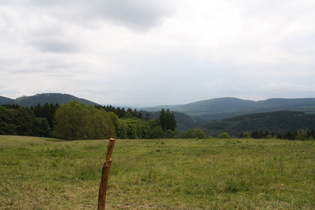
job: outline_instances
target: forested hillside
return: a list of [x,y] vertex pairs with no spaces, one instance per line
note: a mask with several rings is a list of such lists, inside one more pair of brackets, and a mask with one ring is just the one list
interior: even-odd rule
[[[172,113],[174,113],[177,123],[177,128],[182,131],[183,131],[189,128],[195,128],[199,127],[204,123],[205,123],[204,121],[199,119],[199,118],[192,117],[186,114],[180,112],[176,112],[176,111]],[[143,116],[149,116],[149,118],[153,119],[158,117],[160,113],[159,111],[151,112],[141,111],[142,114],[143,112]]]
[[[162,105],[148,110],[162,108],[158,111],[152,112],[127,108],[114,107],[109,105],[105,106],[99,105],[93,102],[67,94],[51,93],[20,97],[15,100],[4,97],[0,97],[0,104],[7,104],[0,107],[0,134],[28,135],[43,136],[56,136],[62,138],[66,138],[65,136],[57,135],[56,125],[58,124],[56,119],[57,113],[61,106],[65,109],[64,105],[69,103],[74,106],[68,110],[73,116],[77,115],[77,121],[81,117],[86,116],[83,122],[89,125],[96,124],[102,124],[108,128],[104,129],[87,127],[80,132],[85,134],[80,137],[86,139],[94,131],[99,134],[91,137],[96,138],[106,137],[105,130],[111,135],[115,133],[115,137],[122,138],[205,138],[206,134],[212,136],[218,136],[224,133],[233,136],[248,136],[249,132],[253,137],[264,138],[268,135],[280,137],[288,136],[293,140],[297,133],[290,134],[287,132],[296,132],[300,130],[309,131],[315,130],[314,116],[315,110],[315,98],[299,99],[270,99],[262,101],[253,101],[234,98],[221,98],[202,101],[184,105],[167,106],[171,109],[164,109]],[[167,116],[165,119],[173,119],[177,122],[169,123],[176,126],[166,127],[159,115],[163,114],[163,109]],[[103,111],[113,113],[113,115],[105,114]],[[82,105],[76,107],[74,101]],[[69,114],[65,112],[61,116],[66,116]],[[82,123],[71,122],[75,125]],[[114,126],[114,130],[107,127]],[[77,109],[76,111],[71,110],[72,108]],[[60,116],[59,120],[65,118]],[[182,111],[172,111],[172,109]],[[78,138],[78,136],[69,138]]]
[[16,101],[12,99],[6,97],[0,96],[0,105],[3,104],[16,104]]
[[[204,121],[208,121],[215,120],[225,119],[248,114],[268,112],[283,111],[300,111],[310,113],[315,113],[315,98],[283,99],[270,99],[259,101],[255,101],[239,99],[237,98],[226,97],[224,98],[219,98],[200,101],[183,105],[171,106],[166,106],[163,108],[167,107],[171,110],[181,112],[191,116],[196,117]],[[143,110],[154,110],[154,108],[143,108]],[[160,106],[156,108],[162,108]]]
[[[193,118],[193,121],[196,121],[196,127],[200,123],[195,119],[197,118],[204,122],[214,120],[225,119],[248,114],[281,111],[301,111],[307,113],[315,113],[315,98],[309,98],[287,99],[277,98],[258,101],[246,100],[230,97],[224,97],[222,98],[217,98],[179,105],[167,105],[152,107],[147,107],[139,108],[139,110],[150,112],[158,112],[162,109],[168,109],[173,112],[178,112],[186,114]],[[16,99],[11,99],[4,97],[0,97],[0,104],[17,104],[23,106],[36,106],[37,104],[44,105],[45,103],[62,105],[71,101],[77,101],[86,105],[96,105],[97,103],[67,94],[53,93],[46,93],[44,94],[39,94],[32,96],[23,96]],[[180,128],[191,127],[183,124]],[[187,123],[189,124],[187,119]]]
[[28,107],[32,106],[36,106],[37,104],[44,105],[45,103],[52,104],[57,104],[61,105],[67,103],[71,101],[77,101],[86,105],[97,105],[97,103],[84,99],[76,97],[72,95],[67,94],[55,93],[45,93],[43,94],[39,94],[32,96],[24,96],[20,97],[15,100],[18,105],[23,106],[28,106]]
[[303,112],[285,111],[281,111],[279,112],[261,113],[255,114],[245,115],[228,119],[212,121],[204,124],[202,128],[206,134],[213,136],[217,136],[225,132],[233,136],[240,136],[242,133],[247,132],[251,133],[255,131],[260,131],[267,132],[274,135],[284,135],[288,132],[294,132],[298,130],[304,130],[308,131],[315,130],[315,114],[310,114],[308,115]]
[[177,124],[174,113],[167,110],[162,109],[157,117],[152,119],[149,117],[143,117],[141,112],[135,110],[109,106],[95,105],[97,106],[87,105],[76,101],[72,101],[62,105],[45,104],[42,106],[39,104],[29,107],[24,107],[17,105],[6,105],[0,106],[0,135],[16,135],[33,136],[56,137],[69,140],[82,139],[102,139],[110,137],[126,139],[171,138],[177,138],[181,137],[180,131],[176,128]]
[[248,100],[244,100],[236,98],[227,97],[225,98],[220,98],[201,101],[196,102],[180,106],[176,108],[176,111],[179,111],[194,116],[200,116],[208,114],[212,114],[237,112],[244,110],[246,110],[252,108],[255,104],[255,102],[253,101]]

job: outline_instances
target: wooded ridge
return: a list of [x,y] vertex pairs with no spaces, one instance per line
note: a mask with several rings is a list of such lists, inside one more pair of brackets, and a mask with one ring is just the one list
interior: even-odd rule
[[[239,136],[246,132],[251,132],[262,131],[277,135],[283,135],[287,132],[292,132],[303,129],[308,131],[315,130],[315,98],[285,99],[269,99],[261,101],[254,101],[228,97],[224,98],[211,99],[182,105],[161,106],[155,107],[140,108],[139,111],[135,110],[136,115],[141,114],[146,120],[159,118],[161,109],[169,109],[175,116],[177,123],[177,128],[181,131],[200,128],[208,135],[217,136],[225,132],[233,136]],[[23,96],[14,100],[6,97],[0,97],[0,104],[11,104],[23,107],[38,107],[39,104],[44,108],[50,107],[54,108],[55,103],[61,105],[72,101],[76,101],[85,105],[102,106],[94,102],[67,94],[53,93],[47,93],[31,96]],[[124,111],[124,114],[128,113],[132,113],[130,107],[128,110],[123,108],[109,106],[107,111],[112,111],[120,118],[126,118],[118,110]],[[53,126],[53,116],[40,116],[35,114],[36,117],[42,117],[46,118],[51,129]]]
[[[171,106],[162,106],[162,108],[168,108],[172,111],[176,111],[184,113],[191,116],[196,117],[204,121],[209,121],[214,120],[225,119],[233,117],[238,116],[255,113],[271,112],[280,111],[300,111],[308,113],[315,113],[315,98],[306,98],[288,99],[276,98],[258,101],[245,100],[237,98],[227,97],[219,98],[200,101],[195,102],[183,105]],[[149,108],[143,108],[143,110],[150,111],[156,111],[154,106]],[[161,105],[155,108],[160,109]]]
[[61,105],[67,103],[71,101],[77,101],[86,105],[97,105],[97,103],[81,98],[79,98],[69,94],[55,93],[41,93],[43,94],[38,94],[31,96],[23,96],[19,97],[16,99],[11,99],[6,97],[0,96],[0,105],[7,104],[16,104],[22,106],[28,106],[26,107],[34,106],[39,105],[37,104],[43,105],[47,103],[50,104],[57,104]]
[[275,136],[284,135],[288,132],[294,132],[298,130],[304,130],[308,131],[315,130],[315,114],[310,114],[308,115],[303,112],[289,111],[279,111],[277,112],[259,113],[247,115],[244,115],[228,119],[211,121],[206,123],[202,126],[202,130],[204,130],[207,135],[217,136],[226,131],[229,135],[239,137],[242,133],[247,132],[252,133],[256,131],[261,132],[268,132],[268,134]]
[[[199,101],[180,105],[166,105],[151,107],[136,108],[139,110],[150,112],[158,112],[163,108],[175,112],[180,112],[193,117],[196,117],[203,121],[207,121],[225,119],[248,114],[268,112],[283,111],[299,111],[307,113],[315,113],[315,98],[299,98],[293,99],[275,98],[258,101],[247,100],[230,97],[225,97],[219,98]],[[37,104],[44,105],[45,103],[62,105],[71,101],[77,101],[86,105],[97,105],[98,103],[68,94],[54,93],[44,93],[42,94],[37,94],[33,96],[23,96],[16,99],[11,99],[6,97],[0,96],[0,104],[17,104],[21,106],[36,106]]]

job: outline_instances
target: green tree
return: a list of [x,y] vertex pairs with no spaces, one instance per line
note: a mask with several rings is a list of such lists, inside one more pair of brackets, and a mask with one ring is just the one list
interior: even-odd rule
[[33,111],[36,118],[46,118],[49,124],[50,128],[52,128],[54,127],[54,123],[53,121],[55,113],[59,106],[58,104],[51,104],[45,103],[42,107],[39,103],[35,106],[30,107],[32,111]]
[[9,106],[12,108],[5,108],[4,106],[0,106],[0,134],[5,135],[23,135],[34,136],[32,135],[39,136],[49,136],[50,128],[48,124],[47,119],[43,118],[35,118],[33,110],[29,108],[25,107],[13,106]]
[[132,118],[120,119],[119,122],[119,126],[117,130],[117,134],[118,138],[131,139],[139,139],[148,138],[149,136],[150,131],[150,127],[148,123],[138,118],[134,117]]
[[186,138],[195,138],[202,139],[206,138],[206,136],[204,132],[200,129],[188,129],[184,132],[183,137]]
[[96,108],[92,106],[87,106],[81,103],[74,101],[68,103],[61,106],[56,112],[55,116],[55,120],[56,124],[54,128],[54,133],[58,138],[62,138],[70,140],[81,139],[98,139],[111,137],[115,137],[115,126],[112,120],[112,116],[104,110]]
[[160,113],[159,118],[160,125],[161,127],[164,131],[169,130],[175,131],[177,124],[174,113],[171,113],[169,109],[166,110],[166,112],[163,108]]
[[90,123],[89,124],[89,129],[88,138],[99,139],[113,137],[115,137],[115,125],[113,119],[113,117],[111,113],[107,113],[104,109],[96,109],[96,108],[92,106],[88,106],[88,111]]
[[251,133],[248,131],[243,131],[245,132],[241,132],[240,137],[241,138],[251,138]]
[[73,101],[68,103],[61,106],[60,107],[56,112],[55,116],[55,120],[56,124],[54,128],[54,133],[58,138],[62,138],[70,140],[81,139],[86,139],[87,137],[86,133],[88,128],[88,112],[85,106],[85,105],[75,101]]
[[16,133],[18,135],[23,135],[32,136],[33,134],[33,128],[35,120],[35,117],[33,112],[28,108],[21,107],[17,109],[9,109],[9,111],[13,120],[13,123],[15,127]]
[[166,136],[165,131],[160,127],[162,126],[157,125],[159,126],[156,126],[152,128],[151,129],[149,134],[149,138],[152,139],[156,139],[165,138]]
[[181,136],[181,134],[179,130],[177,129],[173,130],[175,131],[168,129],[170,130],[166,130],[165,133],[165,138],[180,138]]
[[206,136],[202,129],[194,129],[195,138],[202,139],[206,138]]
[[220,138],[225,139],[230,138],[230,135],[226,132],[224,132],[220,134],[219,137]]
[[308,135],[307,131],[306,131],[302,129],[298,130],[297,129],[295,139],[298,140],[307,140],[308,139]]
[[161,127],[165,132],[166,128],[166,113],[164,109],[163,108],[160,112],[159,118],[159,122]]
[[166,111],[166,130],[170,130],[175,131],[175,129],[177,125],[177,124],[174,113],[171,113],[168,108]]
[[34,123],[33,130],[33,134],[34,136],[47,137],[49,136],[51,129],[48,122],[46,118],[36,118]]
[[0,106],[0,135],[7,135],[12,134],[10,135],[17,134],[16,131],[16,130],[11,113],[10,114],[9,109],[3,106]]

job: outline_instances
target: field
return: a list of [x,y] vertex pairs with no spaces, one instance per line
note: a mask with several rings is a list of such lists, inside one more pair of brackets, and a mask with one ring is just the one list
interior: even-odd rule
[[[122,208],[137,209],[308,209],[315,209],[315,141],[297,141],[238,139],[176,140],[117,140],[115,145],[108,191],[107,204],[108,209],[118,209]],[[104,162],[107,145],[107,140],[61,141],[57,139],[11,136],[0,136],[0,209],[96,209],[101,171]]]

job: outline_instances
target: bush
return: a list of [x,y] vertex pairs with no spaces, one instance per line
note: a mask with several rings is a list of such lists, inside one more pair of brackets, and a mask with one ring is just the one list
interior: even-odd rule
[[220,134],[219,137],[219,138],[226,139],[230,138],[230,135],[226,132],[224,132]]

